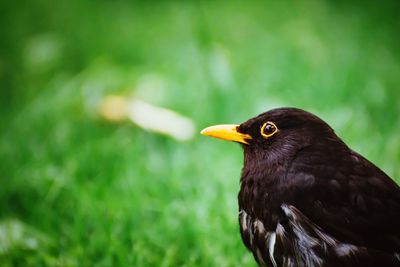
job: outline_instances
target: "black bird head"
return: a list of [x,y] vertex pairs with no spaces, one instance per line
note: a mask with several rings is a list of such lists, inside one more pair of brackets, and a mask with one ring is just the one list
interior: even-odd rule
[[346,145],[338,138],[331,127],[318,117],[310,113],[300,109],[294,108],[278,108],[263,113],[239,125],[232,124],[211,126],[201,131],[203,135],[209,136],[241,143],[245,152],[245,156],[250,156],[254,161],[257,158],[272,161],[290,160],[299,150],[312,145],[319,147],[319,144],[326,148],[331,146],[325,146],[328,144],[336,143],[335,150]]

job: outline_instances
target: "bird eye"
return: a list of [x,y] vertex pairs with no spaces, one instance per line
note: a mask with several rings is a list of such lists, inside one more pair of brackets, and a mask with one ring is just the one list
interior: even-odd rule
[[270,122],[267,122],[263,124],[261,128],[261,135],[266,138],[268,138],[275,134],[278,130],[278,129],[274,123]]

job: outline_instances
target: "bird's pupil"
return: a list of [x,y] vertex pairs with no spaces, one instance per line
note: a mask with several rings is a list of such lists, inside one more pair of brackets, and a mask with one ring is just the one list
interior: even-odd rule
[[274,126],[269,124],[267,125],[266,125],[265,129],[266,133],[272,133],[274,129]]

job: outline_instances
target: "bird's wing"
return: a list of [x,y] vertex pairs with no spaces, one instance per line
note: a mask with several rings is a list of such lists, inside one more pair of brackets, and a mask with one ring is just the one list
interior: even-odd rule
[[400,266],[400,258],[398,254],[384,252],[366,247],[358,247],[354,245],[338,241],[327,233],[303,214],[299,209],[292,205],[282,204],[281,207],[283,214],[274,231],[270,231],[264,227],[264,223],[259,219],[252,217],[242,209],[239,214],[242,238],[246,245],[253,253],[254,257],[260,266],[268,266],[272,267],[283,266],[342,266],[346,267],[354,266],[373,267],[377,266],[396,267]]
[[303,164],[294,162],[292,169],[288,174],[288,179],[301,181],[304,175],[313,177],[313,184],[305,191],[306,195],[300,193],[293,202],[299,210],[315,224],[328,234],[341,242],[349,243],[354,245],[391,253],[400,253],[400,188],[384,173],[367,160],[355,152],[351,152],[351,156],[345,161],[338,164],[323,165],[310,167]]
[[284,219],[278,225],[275,233],[276,237],[275,248],[274,247],[275,254],[273,254],[279,264],[283,266],[362,266],[367,267],[378,266],[395,267],[400,265],[400,258],[398,254],[384,252],[366,247],[360,247],[350,244],[341,242],[332,237],[308,218],[299,210],[295,207],[291,205],[282,204],[282,208],[284,215]]

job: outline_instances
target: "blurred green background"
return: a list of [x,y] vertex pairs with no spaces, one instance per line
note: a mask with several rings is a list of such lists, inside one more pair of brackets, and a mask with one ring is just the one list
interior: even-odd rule
[[393,177],[400,179],[400,119],[400,32],[399,7],[396,1],[363,2],[335,1],[215,1],[99,1],[81,0],[61,1],[37,0],[0,3],[0,87],[1,134],[0,145],[0,266],[256,266],[241,242],[237,222],[237,196],[242,157],[239,145],[213,140],[197,135],[193,140],[182,142],[146,131],[129,123],[111,124],[98,117],[96,107],[100,99],[107,94],[132,95],[153,104],[172,109],[191,118],[199,129],[217,123],[239,123],[273,107],[294,106],[312,111],[327,121],[350,146],[371,160]]

